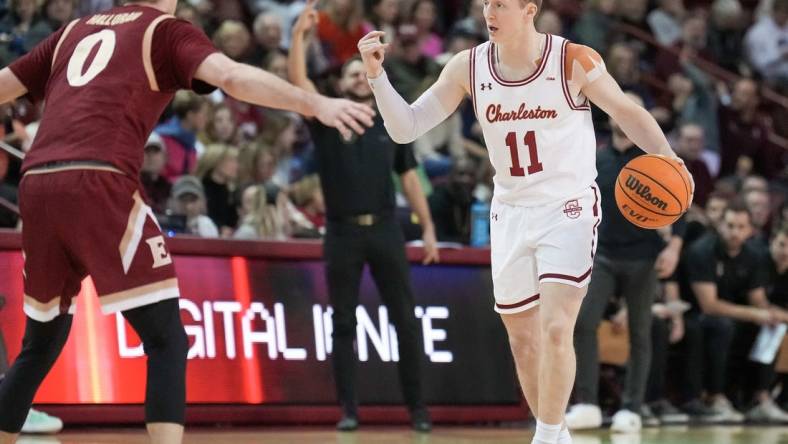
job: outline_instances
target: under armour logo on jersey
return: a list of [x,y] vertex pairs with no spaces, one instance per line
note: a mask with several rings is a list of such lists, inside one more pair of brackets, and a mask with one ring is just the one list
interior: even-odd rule
[[490,83],[482,83],[480,87],[482,91],[489,90],[493,89],[492,88],[492,84]]
[[578,200],[570,200],[565,203],[565,208],[563,211],[567,216],[568,218],[572,219],[576,219],[581,215],[582,207],[579,205]]
[[495,221],[498,221],[498,214],[496,213],[491,213],[491,219]]

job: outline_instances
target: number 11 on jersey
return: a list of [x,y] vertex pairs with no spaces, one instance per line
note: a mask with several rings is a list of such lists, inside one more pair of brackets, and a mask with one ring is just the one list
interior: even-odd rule
[[[529,175],[537,173],[543,170],[543,166],[538,157],[536,139],[534,131],[529,131],[525,134],[524,143],[528,148],[530,160],[530,165],[526,168]],[[513,166],[509,168],[511,176],[518,177],[525,176],[525,170],[520,164],[518,148],[518,140],[516,132],[511,132],[507,134],[506,141],[507,146],[509,147]]]

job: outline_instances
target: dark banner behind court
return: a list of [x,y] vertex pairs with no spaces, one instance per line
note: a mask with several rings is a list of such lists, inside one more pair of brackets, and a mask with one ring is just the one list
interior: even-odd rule
[[[331,366],[331,313],[320,256],[298,258],[185,255],[174,249],[182,295],[181,312],[190,341],[188,377],[188,399],[189,403],[289,404],[317,405],[335,403]],[[414,264],[412,274],[417,304],[416,312],[424,337],[425,395],[430,404],[464,405],[517,404],[520,400],[505,333],[498,316],[493,312],[489,266],[455,264],[425,267]],[[145,360],[137,337],[118,315],[102,316],[90,280],[86,280],[77,303],[77,313],[69,342],[35,401],[50,404],[109,404],[142,403],[144,394]],[[397,372],[397,338],[368,273],[362,283],[357,333],[359,391],[362,403],[385,404],[401,402]],[[0,255],[0,294],[5,295],[8,303],[0,313],[0,324],[12,357],[18,353],[24,328],[22,305],[22,256],[20,250],[1,250]]]

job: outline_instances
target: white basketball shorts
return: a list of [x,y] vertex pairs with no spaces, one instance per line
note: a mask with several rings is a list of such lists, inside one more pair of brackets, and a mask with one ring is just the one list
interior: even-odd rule
[[540,206],[527,207],[510,205],[493,199],[491,210],[491,263],[496,312],[507,314],[522,312],[539,304],[539,282],[555,282],[583,288],[590,280],[594,255],[597,244],[597,228],[601,220],[600,194],[595,183],[585,191],[568,199]]

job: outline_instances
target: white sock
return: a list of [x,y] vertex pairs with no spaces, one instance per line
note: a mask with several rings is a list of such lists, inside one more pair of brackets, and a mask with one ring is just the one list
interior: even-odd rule
[[562,428],[562,424],[557,424],[553,425],[544,423],[540,420],[537,419],[537,425],[535,434],[531,444],[557,444],[560,432]]
[[568,428],[567,428],[566,424],[563,424],[560,432],[558,438],[557,444],[573,444],[573,441]]

